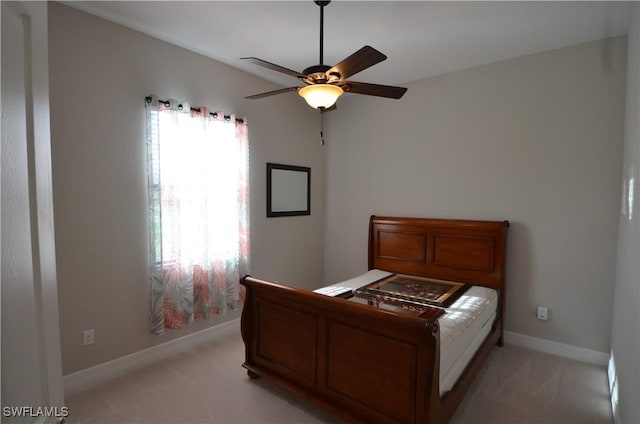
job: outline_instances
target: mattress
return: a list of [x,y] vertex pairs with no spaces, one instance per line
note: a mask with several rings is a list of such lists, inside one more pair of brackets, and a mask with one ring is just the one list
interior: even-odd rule
[[[497,313],[498,303],[498,294],[494,289],[478,286],[472,286],[457,300],[438,319],[440,327],[440,373],[439,386],[441,395],[450,390],[490,331]],[[331,296],[337,296],[392,275],[388,272],[374,269],[354,278],[315,290],[315,292]],[[353,297],[351,301],[361,303],[367,303],[364,299]]]

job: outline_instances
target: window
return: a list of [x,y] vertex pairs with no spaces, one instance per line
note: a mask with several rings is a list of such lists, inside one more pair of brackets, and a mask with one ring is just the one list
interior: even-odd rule
[[209,113],[203,108],[192,108],[174,101],[159,101],[149,97],[146,106],[149,195],[151,308],[151,333],[162,334],[165,328],[177,329],[197,318],[205,318],[241,307],[242,295],[239,281],[249,270],[249,184],[247,122],[221,113]]

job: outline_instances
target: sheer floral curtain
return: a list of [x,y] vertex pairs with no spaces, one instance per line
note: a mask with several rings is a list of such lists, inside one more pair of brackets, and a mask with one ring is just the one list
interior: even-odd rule
[[163,334],[165,328],[178,329],[195,319],[205,318],[239,307],[244,295],[238,280],[249,271],[249,161],[247,122],[221,113],[208,113],[205,108],[192,108],[187,104],[172,100],[160,101],[151,95],[146,100],[150,235],[151,333]]

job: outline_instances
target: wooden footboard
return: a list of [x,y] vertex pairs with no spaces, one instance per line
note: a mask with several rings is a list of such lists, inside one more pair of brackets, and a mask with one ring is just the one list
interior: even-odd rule
[[242,318],[242,336],[246,346],[246,357],[244,365],[251,377],[263,376],[352,422],[381,423],[435,423],[440,421],[438,380],[439,370],[439,338],[437,322],[355,303],[245,276],[242,282],[247,287],[247,296]]

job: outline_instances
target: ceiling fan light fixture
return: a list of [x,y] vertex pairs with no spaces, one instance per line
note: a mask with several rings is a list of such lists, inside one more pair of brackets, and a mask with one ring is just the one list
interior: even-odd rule
[[330,108],[344,92],[342,88],[336,85],[328,84],[314,84],[312,85],[308,85],[303,87],[298,90],[298,94],[305,99],[306,102],[312,107],[317,109],[320,108]]

